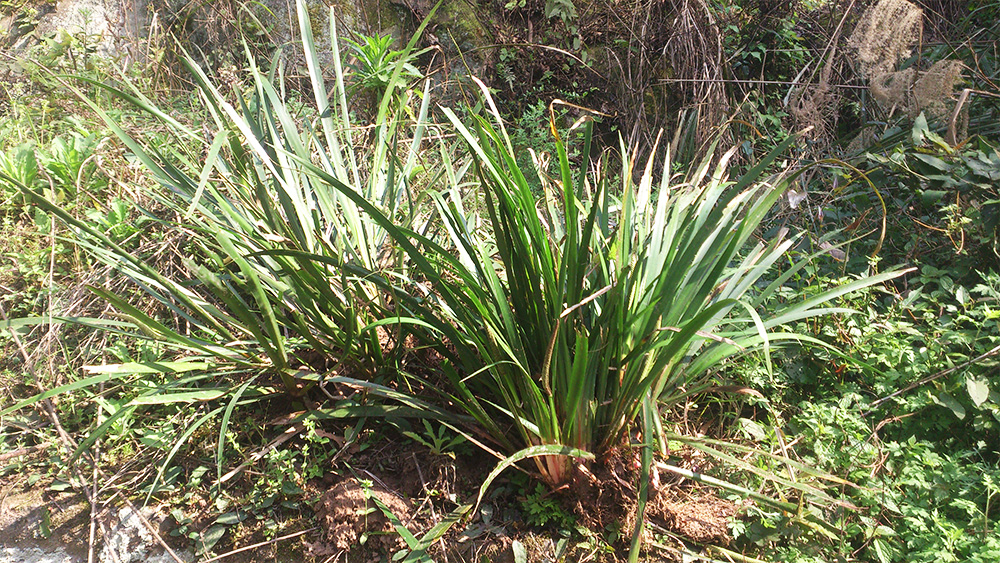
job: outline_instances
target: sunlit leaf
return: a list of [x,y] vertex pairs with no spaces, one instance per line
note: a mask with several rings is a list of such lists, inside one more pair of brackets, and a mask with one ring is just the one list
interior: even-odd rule
[[988,380],[981,376],[967,375],[965,379],[966,387],[970,397],[976,407],[980,407],[983,403],[987,401],[990,395],[990,389]]

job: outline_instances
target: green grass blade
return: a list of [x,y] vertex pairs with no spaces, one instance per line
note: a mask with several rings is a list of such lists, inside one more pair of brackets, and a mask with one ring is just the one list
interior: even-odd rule
[[490,473],[481,485],[475,506],[477,509],[492,482],[506,469],[523,460],[544,456],[564,456],[588,460],[594,460],[594,454],[586,451],[565,446],[553,445],[539,445],[525,448],[501,461]]

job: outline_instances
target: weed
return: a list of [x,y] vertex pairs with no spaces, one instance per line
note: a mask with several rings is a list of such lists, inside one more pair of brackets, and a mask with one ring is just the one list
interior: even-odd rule
[[[91,58],[93,38],[56,35],[35,51],[42,64],[27,63],[37,104],[18,83],[3,85],[12,105],[3,122],[0,299],[14,319],[0,327],[0,341],[29,337],[40,313],[57,313],[59,283],[88,267],[76,254],[84,249],[135,283],[124,290],[116,277],[93,284],[120,317],[88,323],[115,332],[84,379],[54,371],[74,392],[58,404],[68,427],[92,429],[80,452],[102,439],[103,464],[154,459],[138,490],[212,508],[211,517],[176,510],[177,531],[206,556],[232,525],[247,519],[269,522],[301,508],[306,482],[327,472],[334,444],[318,423],[325,417],[425,416],[404,434],[435,454],[458,455],[474,440],[507,457],[496,471],[531,458],[551,486],[565,483],[567,466],[622,442],[626,431],[643,426],[646,462],[655,437],[681,446],[691,439],[656,430],[656,403],[720,410],[746,440],[790,457],[760,455],[702,440],[694,448],[723,460],[726,447],[742,453],[717,472],[741,484],[722,484],[733,498],[755,498],[732,530],[742,549],[761,546],[778,560],[996,561],[998,468],[1000,280],[995,269],[1000,158],[993,138],[947,144],[920,119],[853,160],[873,183],[860,189],[856,172],[845,173],[805,224],[854,226],[820,238],[820,244],[852,238],[869,208],[885,195],[890,225],[883,263],[904,258],[920,267],[911,277],[851,279],[870,265],[868,240],[853,240],[839,263],[826,251],[808,259],[774,230],[754,246],[755,227],[783,189],[782,179],[754,176],[728,181],[725,166],[652,162],[644,173],[623,153],[619,174],[597,174],[587,124],[575,143],[552,137],[547,105],[534,99],[513,120],[451,119],[465,147],[443,144],[440,157],[421,145],[427,114],[416,117],[398,99],[420,76],[414,50],[395,51],[390,36],[360,37],[350,44],[353,91],[385,100],[368,145],[353,136],[342,72],[330,97],[318,67],[308,8],[299,12],[316,108],[249,62],[251,83],[226,96],[192,65],[200,94],[156,107],[125,82],[139,109],[161,116],[162,125],[141,138],[131,135],[142,118],[108,99],[107,71]],[[311,411],[294,446],[261,454],[249,491],[227,490],[225,467],[249,459],[265,436],[261,426],[235,412],[285,391],[297,400],[314,384],[350,387],[352,397]],[[767,30],[740,28],[728,43],[737,79],[796,80],[807,40],[789,12]],[[107,185],[105,127],[71,119],[63,85],[45,67],[86,75],[77,85],[131,153],[117,171],[124,184],[143,183],[159,218]],[[740,147],[748,163],[779,167],[771,149],[793,145],[774,87],[745,100],[754,140]],[[528,523],[567,531],[575,525],[546,486],[531,482],[518,488]],[[427,560],[426,548],[473,507],[463,504],[441,526],[419,538],[387,508],[375,503],[408,546],[396,559]],[[725,405],[696,395],[726,374],[766,395]],[[163,267],[140,254],[168,230],[184,233],[183,262]],[[436,373],[398,374],[412,341],[440,356]],[[37,395],[3,407],[4,422],[31,429]],[[837,500],[813,484],[819,472],[801,468],[796,457],[845,479]],[[53,452],[41,470],[31,465],[33,483],[67,472],[75,459]],[[500,48],[497,75],[513,91],[521,50]],[[562,21],[577,42],[575,5],[547,1],[545,16]],[[47,440],[46,430],[12,431],[4,426],[4,445]],[[822,311],[828,307],[862,311],[851,318],[802,319]],[[555,64],[540,74],[534,93],[552,85],[561,69]],[[170,116],[193,111],[206,117],[206,129]],[[780,339],[818,344],[799,352],[779,349]],[[425,174],[439,190],[425,197],[414,183]],[[79,247],[63,239],[55,215],[71,227]],[[1,375],[20,394],[27,375]],[[596,551],[611,549],[593,534],[581,533]],[[150,188],[138,165],[147,166],[161,186]],[[514,558],[527,561],[528,549],[518,540]],[[629,533],[616,527],[606,531],[614,543]],[[767,273],[778,262],[793,264],[785,273]]]
[[113,198],[105,210],[93,209],[87,212],[86,216],[94,226],[118,244],[124,244],[127,240],[141,232],[144,225],[154,221],[146,215],[140,215],[135,219],[133,212],[134,204],[121,198]]
[[404,431],[403,434],[418,443],[426,447],[434,455],[443,455],[454,457],[454,451],[467,443],[467,439],[460,434],[452,435],[444,425],[440,425],[436,432],[429,420],[423,419],[422,422],[425,430],[422,436],[412,431]]
[[534,490],[526,494],[521,504],[525,517],[525,521],[530,525],[542,527],[551,525],[560,530],[572,530],[575,526],[575,518],[564,509],[558,498],[542,484],[536,484]]
[[56,200],[65,197],[73,197],[81,184],[93,193],[102,189],[101,177],[95,174],[96,165],[93,161],[100,139],[97,134],[75,132],[67,136],[58,136],[54,138],[45,157],[45,167],[55,183],[58,193]]
[[34,146],[27,143],[22,143],[5,152],[0,152],[0,171],[15,182],[6,181],[0,178],[0,186],[4,200],[3,208],[13,208],[19,205],[22,199],[16,184],[23,185],[33,189],[41,185],[38,162]]
[[[423,76],[414,64],[419,56],[428,50],[416,51],[395,50],[391,48],[396,39],[390,35],[377,35],[373,36],[362,36],[356,41],[348,39],[347,42],[354,54],[354,60],[347,64],[355,81],[353,89],[366,91],[379,100],[387,94],[394,94],[390,90],[397,88],[405,89],[411,84]],[[398,71],[398,77],[393,81],[393,75]]]

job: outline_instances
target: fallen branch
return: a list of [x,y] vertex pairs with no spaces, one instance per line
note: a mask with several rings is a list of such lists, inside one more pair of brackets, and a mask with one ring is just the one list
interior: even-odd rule
[[1000,352],[1000,345],[997,346],[981,355],[960,365],[940,371],[911,384],[876,401],[872,404],[869,410],[864,413],[865,417],[879,407],[879,405],[892,398],[896,397],[913,389],[967,367],[975,363],[994,355]]
[[318,526],[308,529],[278,537],[271,540],[266,541],[239,548],[224,554],[207,559],[200,563],[211,563],[242,552],[258,548],[303,535],[310,532],[318,529]]
[[6,453],[0,454],[0,464],[10,459],[27,455],[40,451],[48,447],[48,444],[40,444],[38,445],[22,448]]

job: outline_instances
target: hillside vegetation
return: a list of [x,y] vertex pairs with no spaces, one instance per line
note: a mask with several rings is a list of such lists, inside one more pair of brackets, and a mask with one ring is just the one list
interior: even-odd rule
[[[763,0],[589,3],[518,1],[477,5],[475,33],[457,24],[471,6],[407,4],[393,29],[348,33],[337,26],[338,7],[291,6],[295,45],[274,45],[259,7],[226,2],[175,12],[145,37],[143,62],[96,55],[97,37],[59,33],[2,60],[0,93],[0,544],[21,545],[54,537],[98,555],[126,505],[151,521],[149,544],[127,553],[135,562],[165,548],[174,560],[457,561],[1000,561],[1000,246],[999,2]],[[183,22],[207,22],[237,50],[205,52]],[[205,9],[229,10],[233,18],[202,19]]]

